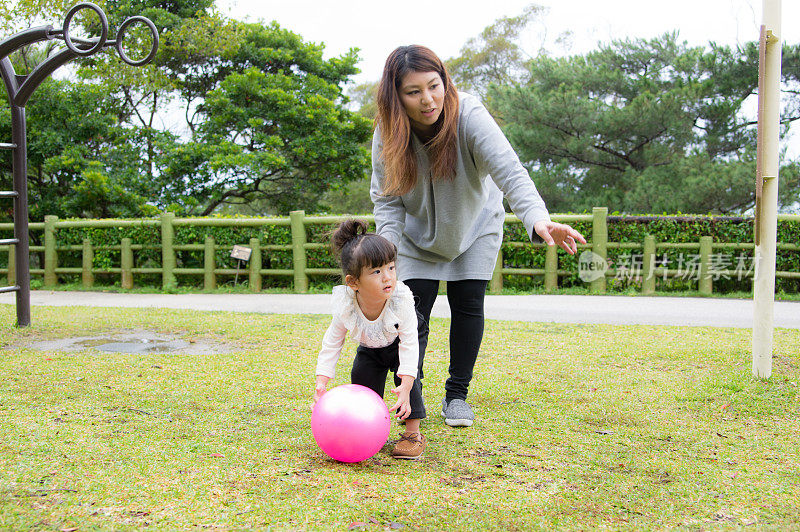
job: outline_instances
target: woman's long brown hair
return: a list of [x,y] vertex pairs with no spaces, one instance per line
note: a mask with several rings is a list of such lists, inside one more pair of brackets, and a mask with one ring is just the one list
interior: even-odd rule
[[435,134],[425,145],[428,150],[431,163],[433,179],[450,179],[454,177],[457,158],[456,147],[459,106],[457,91],[442,61],[429,49],[421,45],[401,46],[392,52],[387,59],[377,93],[378,115],[375,122],[379,128],[383,144],[382,155],[385,174],[384,195],[402,195],[413,189],[417,180],[417,162],[412,143],[410,120],[400,99],[398,91],[404,76],[411,72],[437,72],[442,80],[445,92],[441,114],[435,125]]

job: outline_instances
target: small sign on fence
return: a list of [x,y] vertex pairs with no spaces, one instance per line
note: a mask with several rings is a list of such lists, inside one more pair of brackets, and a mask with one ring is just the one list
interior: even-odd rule
[[234,285],[238,284],[238,280],[239,270],[243,262],[249,261],[253,249],[247,247],[238,245],[234,245],[231,252],[231,257],[237,260],[237,268],[234,283]]
[[238,245],[234,245],[230,256],[240,261],[249,261],[253,249],[247,247]]

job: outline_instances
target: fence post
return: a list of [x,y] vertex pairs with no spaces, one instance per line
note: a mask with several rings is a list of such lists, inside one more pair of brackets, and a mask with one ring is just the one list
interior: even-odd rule
[[306,257],[305,246],[307,238],[304,222],[305,211],[290,211],[290,219],[292,239],[293,262],[294,274],[294,287],[296,292],[303,293],[307,292],[308,288],[308,277],[305,272],[307,262]]
[[249,242],[251,250],[249,281],[249,285],[252,292],[261,292],[262,280],[260,271],[262,266],[262,261],[260,243],[259,238],[252,237]]
[[54,215],[45,215],[44,242],[44,286],[51,289],[57,285],[57,277],[55,271],[57,264],[56,239],[55,236],[55,227],[58,217]]
[[501,247],[498,253],[496,264],[492,276],[490,283],[490,294],[497,294],[501,293],[503,286],[502,268],[503,266],[503,252]]
[[204,290],[209,291],[216,289],[216,278],[215,271],[216,267],[215,260],[215,241],[213,236],[207,235],[205,239],[204,252]]
[[176,260],[174,247],[174,229],[173,222],[175,217],[174,213],[163,213],[161,217],[162,257],[162,289],[167,290],[177,288],[177,281],[174,272],[176,265]]
[[712,250],[712,243],[713,241],[711,236],[704,236],[700,238],[700,274],[698,286],[700,295],[711,295],[713,290],[712,275],[710,271]]
[[121,287],[124,289],[133,289],[133,275],[132,270],[134,261],[133,260],[133,253],[131,247],[131,239],[126,237],[121,240]]
[[7,277],[9,286],[16,286],[16,244],[10,244],[8,250],[8,266]]
[[[607,248],[608,236],[607,221],[608,207],[593,207],[592,238],[592,251],[604,261],[607,261]],[[604,276],[592,281],[590,287],[592,292],[605,293],[606,289],[606,278]]]
[[646,235],[644,240],[643,249],[643,272],[642,291],[643,295],[652,295],[655,291],[655,239],[653,235]]
[[558,286],[558,275],[557,271],[558,267],[557,246],[555,245],[551,246],[547,245],[546,249],[544,283],[546,292],[551,292],[557,290]]
[[82,262],[82,286],[85,288],[92,288],[94,280],[94,275],[92,271],[93,265],[93,248],[91,240],[87,238],[83,239]]

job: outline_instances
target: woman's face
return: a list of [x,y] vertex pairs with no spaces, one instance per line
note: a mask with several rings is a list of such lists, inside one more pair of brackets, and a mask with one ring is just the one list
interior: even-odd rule
[[435,72],[410,72],[402,78],[399,89],[399,94],[401,101],[410,120],[412,129],[418,133],[432,133],[434,125],[441,114],[444,97],[444,84],[439,74]]

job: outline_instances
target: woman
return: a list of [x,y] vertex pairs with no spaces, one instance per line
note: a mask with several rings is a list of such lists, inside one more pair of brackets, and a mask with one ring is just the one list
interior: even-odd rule
[[[544,203],[528,174],[500,129],[477,98],[457,91],[440,59],[428,48],[414,45],[397,48],[388,56],[377,94],[378,114],[372,149],[373,168],[371,189],[377,232],[398,247],[397,275],[414,293],[420,313],[428,321],[441,279],[447,282],[447,296],[451,311],[449,379],[445,383],[446,395],[442,402],[442,413],[449,426],[471,426],[475,416],[466,398],[483,335],[485,290],[492,274],[502,239],[504,218],[503,195],[507,198],[514,213],[522,220],[531,240],[560,246],[572,255],[577,251],[576,241],[586,243],[582,235],[569,226],[551,221]],[[425,353],[426,339],[420,341],[420,358]]]

